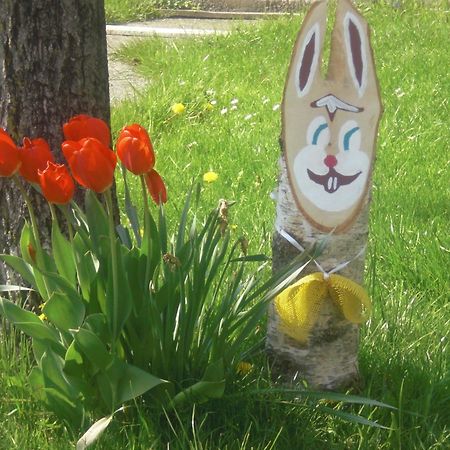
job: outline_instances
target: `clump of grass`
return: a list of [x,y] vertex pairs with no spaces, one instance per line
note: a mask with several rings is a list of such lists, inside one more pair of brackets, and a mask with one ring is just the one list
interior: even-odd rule
[[105,14],[107,23],[115,23],[135,21],[145,20],[152,17],[155,17],[156,13],[156,5],[154,0],[105,0]]
[[105,0],[105,11],[107,23],[116,23],[147,20],[158,16],[159,15],[158,11],[166,9],[193,9],[197,8],[198,4],[195,0]]

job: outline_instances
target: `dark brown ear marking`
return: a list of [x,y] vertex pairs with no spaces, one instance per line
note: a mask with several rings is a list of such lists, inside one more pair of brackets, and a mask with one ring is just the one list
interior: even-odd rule
[[313,32],[310,39],[308,43],[305,47],[301,63],[299,74],[299,83],[300,91],[304,90],[311,75],[311,70],[315,52],[316,42],[316,32]]
[[358,28],[353,21],[349,18],[348,28],[350,40],[351,52],[355,74],[356,79],[360,88],[362,87],[363,79],[363,71],[362,48],[361,39]]

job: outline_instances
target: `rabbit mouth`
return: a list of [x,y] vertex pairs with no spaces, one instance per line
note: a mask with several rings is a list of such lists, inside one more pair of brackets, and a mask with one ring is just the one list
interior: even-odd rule
[[314,182],[320,185],[322,185],[327,193],[334,193],[342,186],[348,185],[357,179],[362,172],[361,171],[354,175],[348,176],[343,175],[337,172],[334,168],[330,168],[327,174],[321,175],[316,174],[309,169],[307,171],[309,178]]

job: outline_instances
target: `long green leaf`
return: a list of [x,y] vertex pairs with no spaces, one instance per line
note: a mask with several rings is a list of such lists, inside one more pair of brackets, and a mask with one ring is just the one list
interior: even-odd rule
[[368,426],[383,429],[389,429],[389,427],[384,426],[377,423],[373,421],[359,415],[349,413],[331,408],[321,405],[316,408],[333,416],[338,417],[346,421],[353,423],[357,423]]
[[76,233],[73,240],[73,246],[77,277],[79,286],[80,286],[83,297],[86,301],[90,301],[91,284],[97,275],[97,269],[95,265],[91,251],[79,233]]
[[113,415],[124,408],[120,408],[113,413],[96,421],[83,435],[77,442],[76,446],[76,450],[84,450],[86,449],[96,442],[110,424],[114,416]]
[[117,400],[118,404],[122,403],[135,398],[154,388],[168,384],[169,382],[154,376],[130,364],[126,364],[124,367],[123,375],[119,383]]
[[86,218],[89,228],[89,235],[93,245],[93,249],[100,260],[103,257],[107,258],[109,255],[105,243],[109,242],[108,238],[109,234],[108,218],[105,210],[103,206],[92,191],[88,190],[86,194],[85,204],[86,206]]
[[33,272],[32,266],[23,259],[15,255],[11,255],[1,254],[0,256],[0,260],[4,262],[15,271],[28,283],[33,287],[33,289],[37,290],[36,281]]
[[83,328],[81,328],[75,333],[74,338],[79,347],[80,351],[84,354],[95,368],[99,370],[105,370],[112,363],[112,357],[109,353],[104,343],[100,340],[98,336],[91,331]]
[[58,344],[58,336],[56,332],[47,325],[35,314],[29,311],[23,309],[6,299],[0,298],[0,312],[4,314],[7,319],[23,332],[34,339],[52,341]]
[[67,332],[70,329],[80,327],[83,322],[85,314],[85,307],[81,299],[72,297],[62,292],[54,292],[48,301],[44,304],[43,312],[54,325],[59,329]]
[[26,287],[25,287],[13,285],[1,285],[0,283],[0,292],[7,292],[26,291],[31,291],[34,290]]
[[69,242],[63,235],[60,230],[57,220],[55,218],[52,223],[52,230],[51,234],[53,255],[58,273],[68,281],[73,286],[75,286],[75,281],[76,269],[72,245]]

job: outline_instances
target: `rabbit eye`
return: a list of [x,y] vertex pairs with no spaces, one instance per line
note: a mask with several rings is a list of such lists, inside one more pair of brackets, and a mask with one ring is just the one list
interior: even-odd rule
[[324,124],[322,124],[315,130],[312,141],[312,145],[317,145],[320,135],[322,131],[328,128],[328,126],[325,122]]
[[350,140],[353,134],[357,132],[361,128],[357,127],[352,128],[352,129],[345,133],[343,142],[344,150],[344,151],[348,151],[350,148]]
[[324,116],[316,116],[311,122],[308,127],[307,132],[307,144],[313,145],[321,147],[325,147],[328,143],[330,138],[330,134],[329,127],[326,120]]

